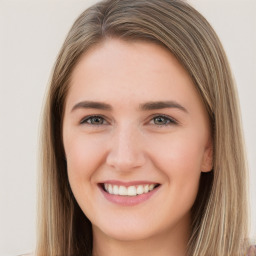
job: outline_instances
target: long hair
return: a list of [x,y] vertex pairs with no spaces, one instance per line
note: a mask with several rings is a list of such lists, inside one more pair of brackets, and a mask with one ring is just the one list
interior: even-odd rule
[[208,173],[202,173],[197,197],[192,209],[192,230],[188,247],[188,255],[203,256],[242,256],[247,235],[247,172],[237,95],[229,64],[222,46],[216,34],[213,29],[201,14],[184,1],[178,0],[107,0],[98,3],[83,12],[72,26],[60,51],[54,67],[45,104],[41,143],[42,153],[41,170],[39,178],[39,191],[37,256],[75,256],[85,255],[90,256],[92,252],[92,231],[90,222],[78,206],[69,186],[66,163],[62,139],[62,124],[65,101],[69,88],[70,77],[74,68],[84,53],[107,38],[116,38],[127,41],[148,41],[164,46],[175,56],[191,77],[198,92],[201,97],[208,112],[211,124],[214,151],[213,170]]

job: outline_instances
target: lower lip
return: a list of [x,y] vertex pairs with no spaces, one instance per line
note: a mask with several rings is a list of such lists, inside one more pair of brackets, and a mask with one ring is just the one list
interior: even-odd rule
[[159,190],[160,186],[160,185],[148,193],[147,193],[135,196],[123,196],[111,194],[107,193],[101,186],[99,186],[101,191],[106,199],[111,202],[122,206],[130,206],[137,205],[144,202],[148,200]]

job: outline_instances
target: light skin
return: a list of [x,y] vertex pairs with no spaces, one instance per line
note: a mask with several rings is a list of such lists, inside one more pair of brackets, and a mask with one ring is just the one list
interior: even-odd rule
[[[63,140],[67,163],[69,181],[75,197],[79,205],[92,224],[93,230],[93,255],[108,256],[156,255],[161,256],[184,256],[190,233],[191,216],[190,211],[197,194],[201,172],[209,172],[212,168],[212,143],[208,115],[191,79],[185,70],[168,50],[155,44],[147,42],[127,42],[117,39],[108,39],[86,52],[73,71],[65,108],[63,124]],[[107,200],[99,185],[110,180],[117,182],[152,182],[160,185],[151,197],[135,205],[122,205]],[[86,104],[86,100],[108,104],[108,108],[96,109],[99,105]],[[154,108],[147,102],[168,102],[168,106],[164,104],[155,104]],[[88,116],[99,116],[93,119]]]

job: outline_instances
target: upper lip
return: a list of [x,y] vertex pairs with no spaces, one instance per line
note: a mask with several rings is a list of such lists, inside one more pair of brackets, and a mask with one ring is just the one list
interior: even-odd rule
[[123,186],[129,187],[127,186],[143,185],[150,184],[148,185],[153,184],[159,184],[159,183],[152,181],[141,180],[125,182],[126,181],[114,180],[108,180],[100,182],[100,184],[107,184]]

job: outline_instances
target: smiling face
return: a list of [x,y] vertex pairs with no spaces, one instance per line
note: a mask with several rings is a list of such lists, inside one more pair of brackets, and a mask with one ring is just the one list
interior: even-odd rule
[[212,166],[212,145],[208,117],[204,106],[190,77],[169,51],[153,43],[141,42],[127,42],[115,39],[109,39],[88,51],[80,60],[73,72],[69,91],[66,102],[63,125],[63,139],[67,162],[68,175],[71,188],[78,203],[84,213],[92,223],[95,237],[106,237],[122,240],[134,240],[143,239],[164,234],[168,236],[183,236],[189,232],[190,218],[190,210],[195,200],[197,194],[201,172],[210,171]]

